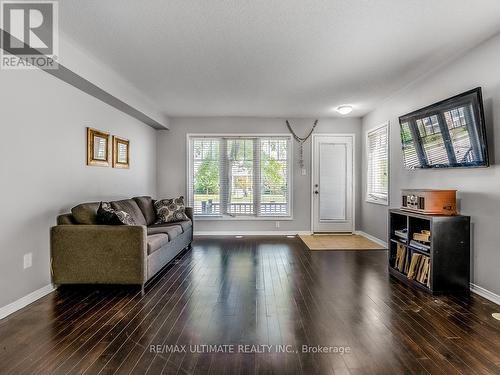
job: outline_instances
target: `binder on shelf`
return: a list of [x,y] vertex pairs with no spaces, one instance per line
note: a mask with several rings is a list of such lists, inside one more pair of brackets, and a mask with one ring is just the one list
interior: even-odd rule
[[396,257],[395,264],[395,268],[399,270],[400,272],[404,273],[406,269],[406,248],[405,246],[401,244],[397,244]]

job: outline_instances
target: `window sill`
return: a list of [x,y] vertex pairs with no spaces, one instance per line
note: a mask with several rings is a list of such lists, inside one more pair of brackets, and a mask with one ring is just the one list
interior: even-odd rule
[[369,199],[368,197],[365,201],[366,203],[370,203],[385,206],[389,206],[389,202],[387,200],[383,200]]
[[206,221],[289,221],[293,220],[293,216],[262,216],[258,217],[252,216],[237,216],[235,217],[223,215],[217,216],[213,216],[205,215],[207,216],[199,215],[195,215],[194,218],[195,220]]

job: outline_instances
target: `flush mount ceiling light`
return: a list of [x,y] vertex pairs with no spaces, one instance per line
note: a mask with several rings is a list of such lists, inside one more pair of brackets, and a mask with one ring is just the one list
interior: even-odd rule
[[344,115],[346,115],[352,112],[353,108],[352,106],[348,105],[342,105],[338,107],[337,106],[336,110],[339,114]]

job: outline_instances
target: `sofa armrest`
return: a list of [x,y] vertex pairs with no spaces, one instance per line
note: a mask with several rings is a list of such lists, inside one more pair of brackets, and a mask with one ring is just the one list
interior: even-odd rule
[[193,218],[194,214],[194,211],[192,207],[185,207],[185,212],[187,217],[193,222],[194,222]]
[[51,250],[51,267],[54,284],[92,284],[96,283],[111,284],[144,284],[147,279],[147,234],[145,226],[72,225],[59,225],[51,228],[50,238]]
[[186,207],[185,211],[186,215],[191,220],[192,224],[191,240],[193,239],[194,229],[194,224],[195,226],[194,219],[194,211],[193,207]]

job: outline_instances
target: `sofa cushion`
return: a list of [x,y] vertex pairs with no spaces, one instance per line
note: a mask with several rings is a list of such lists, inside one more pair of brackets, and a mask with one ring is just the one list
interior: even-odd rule
[[73,225],[78,224],[74,218],[72,214],[63,214],[57,216],[57,225]]
[[104,225],[136,225],[135,221],[132,218],[127,212],[123,211],[116,210],[111,207],[110,203],[106,202],[101,202],[99,207],[97,211],[97,223]]
[[147,231],[148,235],[153,235],[161,233],[162,234],[167,234],[168,236],[169,241],[171,241],[181,234],[183,233],[182,227],[179,225],[170,225],[166,226],[158,225],[154,225],[156,226],[151,226],[147,228]]
[[146,221],[146,225],[150,225],[154,224],[156,219],[156,215],[154,210],[153,201],[151,197],[149,196],[142,196],[140,197],[135,197],[132,199],[136,202],[140,209]]
[[97,224],[97,211],[101,202],[90,202],[88,203],[83,203],[76,206],[71,209],[71,212],[75,221],[79,224],[93,225]]
[[145,218],[136,202],[132,199],[128,199],[124,200],[110,202],[112,208],[118,211],[123,211],[129,214],[137,225],[146,225],[146,221]]
[[188,229],[192,227],[192,223],[191,220],[183,220],[185,221],[181,221],[173,223],[155,224],[150,226],[150,228],[159,228],[173,226],[181,226],[183,232],[187,231]]
[[148,255],[151,254],[156,251],[169,242],[169,238],[168,238],[167,234],[161,233],[157,233],[159,234],[155,234],[149,235],[147,237],[147,245]]
[[155,201],[154,204],[157,219],[155,224],[159,224],[189,220],[185,213],[184,196],[179,197],[174,199],[166,199]]

